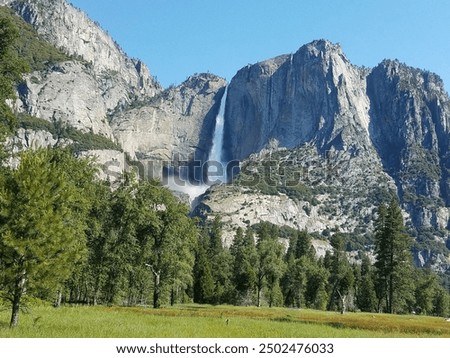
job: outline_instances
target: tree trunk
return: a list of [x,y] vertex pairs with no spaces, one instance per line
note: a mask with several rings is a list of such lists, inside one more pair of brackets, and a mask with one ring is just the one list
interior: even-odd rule
[[393,312],[394,314],[393,299],[394,288],[393,285],[393,275],[391,274],[389,278],[389,305],[388,312],[392,314]]
[[154,283],[153,302],[153,308],[160,308],[160,289],[161,291],[160,282],[160,271],[156,272],[157,271],[153,271],[154,275]]
[[53,305],[55,308],[59,308],[61,306],[62,298],[62,291],[60,290],[58,290],[56,299],[55,300]]
[[340,298],[341,302],[341,308],[340,313],[343,314],[345,313],[346,309],[346,303],[345,305],[347,295],[342,295],[338,289],[337,292]]
[[26,275],[25,271],[24,271],[17,280],[13,298],[12,303],[12,311],[10,323],[10,327],[12,328],[17,326],[19,321],[20,303],[25,287],[26,279]]

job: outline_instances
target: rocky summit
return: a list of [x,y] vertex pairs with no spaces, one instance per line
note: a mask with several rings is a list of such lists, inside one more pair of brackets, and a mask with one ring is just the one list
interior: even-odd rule
[[[18,112],[33,117],[34,127],[20,128],[14,141],[26,147],[48,146],[59,142],[55,137],[56,123],[62,123],[83,133],[103,136],[120,148],[106,147],[84,148],[87,154],[90,150],[105,161],[117,160],[119,168],[127,168],[125,156],[134,162],[159,162],[162,166],[174,164],[201,167],[207,162],[222,96],[226,93],[222,158],[240,163],[230,184],[212,186],[197,202],[195,213],[206,219],[219,214],[225,224],[227,241],[232,239],[235,229],[263,221],[317,233],[324,239],[337,230],[348,235],[350,249],[371,249],[372,223],[376,207],[394,194],[399,197],[410,234],[416,239],[415,252],[418,265],[432,264],[444,270],[449,267],[450,169],[449,147],[450,101],[442,81],[436,74],[410,67],[397,61],[385,60],[373,69],[353,66],[339,45],[325,40],[317,40],[303,46],[295,53],[278,56],[240,69],[227,85],[224,79],[209,73],[194,74],[181,84],[164,90],[141,61],[128,57],[108,34],[82,12],[63,0],[0,0],[0,5],[8,7],[29,24],[41,39],[67,55],[64,61],[55,61],[26,75],[17,90],[18,98],[12,105]],[[72,135],[67,141],[76,141],[79,136]]]

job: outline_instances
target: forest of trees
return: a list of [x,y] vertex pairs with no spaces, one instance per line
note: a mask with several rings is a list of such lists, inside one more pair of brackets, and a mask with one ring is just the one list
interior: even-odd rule
[[[57,307],[62,304],[146,305],[157,308],[163,305],[192,302],[208,304],[220,304],[282,306],[346,311],[351,310],[397,313],[415,312],[443,316],[449,314],[449,293],[440,283],[439,277],[429,269],[413,268],[411,253],[411,238],[406,234],[398,202],[394,199],[387,205],[380,205],[375,225],[373,257],[360,252],[358,260],[349,260],[344,236],[336,232],[330,239],[332,249],[323,257],[318,257],[312,244],[312,237],[307,231],[293,231],[286,245],[279,240],[279,227],[268,223],[236,230],[232,244],[228,247],[223,242],[220,217],[203,223],[188,216],[189,208],[156,182],[137,181],[132,174],[125,173],[119,186],[112,191],[110,183],[98,180],[96,165],[88,159],[76,159],[70,148],[52,148],[21,152],[11,161],[9,148],[4,143],[1,147],[0,186],[0,304],[11,308],[10,327],[18,326],[20,309],[39,299]],[[0,18],[0,131],[4,139],[13,132],[15,116],[5,101],[14,97],[14,85],[27,67],[10,50],[18,31],[6,19]]]

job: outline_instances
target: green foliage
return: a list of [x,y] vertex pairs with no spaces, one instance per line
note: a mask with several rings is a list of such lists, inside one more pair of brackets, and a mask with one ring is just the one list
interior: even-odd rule
[[375,243],[377,286],[377,295],[381,305],[383,301],[385,311],[390,313],[399,312],[406,312],[411,309],[411,303],[413,302],[412,271],[411,239],[406,233],[403,221],[401,210],[397,201],[393,198],[388,207],[382,204],[379,208],[377,221],[375,225]]
[[[27,71],[28,69],[25,62],[18,58],[18,56],[13,52],[13,47],[20,34],[9,17],[5,17],[0,11],[0,142],[3,142],[8,134],[10,134],[15,126],[15,119],[11,110],[6,101],[15,98],[15,92],[14,87],[21,79],[22,73]],[[5,156],[2,146],[0,155],[0,159],[3,160]]]
[[284,248],[278,239],[278,232],[277,227],[266,223],[262,223],[257,232],[258,239],[256,247],[258,258],[258,262],[256,272],[257,306],[261,305],[262,294],[264,290],[264,295],[270,307],[280,305],[282,302],[281,291],[279,284],[284,272],[285,264],[283,260]]
[[[220,217],[216,216],[212,222],[207,223],[202,232],[202,239],[210,266],[211,269],[212,279],[214,283],[214,292],[213,296],[209,298],[210,302],[215,304],[228,303],[233,301],[234,289],[231,281],[232,271],[232,257],[229,249],[223,245],[222,238],[222,225]],[[210,279],[206,277],[200,279]]]
[[214,303],[214,298],[215,284],[212,272],[211,262],[208,258],[208,243],[205,239],[206,236],[201,235],[197,246],[195,259],[194,270],[193,268],[194,274],[193,299],[195,303]]
[[42,39],[32,27],[10,9],[2,6],[0,9],[0,17],[10,22],[17,30],[17,39],[13,46],[13,50],[15,55],[27,63],[32,71],[40,71],[45,69],[56,63],[72,59],[72,58]]
[[236,292],[236,298],[235,302],[247,304],[252,303],[256,287],[256,269],[258,261],[258,255],[256,249],[253,232],[250,228],[244,233],[242,228],[238,228],[232,245],[230,251],[233,257],[233,282]]
[[329,296],[328,309],[340,307],[341,313],[345,312],[347,308],[347,299],[350,294],[352,294],[352,290],[354,282],[354,275],[344,250],[345,247],[344,238],[339,232],[331,237],[331,244],[333,248],[333,252],[327,265],[330,273],[329,280]]
[[122,151],[121,147],[110,139],[102,135],[89,132],[83,132],[72,127],[67,127],[63,134],[63,138],[71,139],[75,142],[72,146],[74,152],[78,152],[90,150],[108,149],[113,150]]
[[375,277],[373,268],[367,255],[363,255],[362,260],[361,266],[356,270],[360,269],[356,277],[356,297],[357,305],[361,311],[368,312],[375,312],[377,305],[377,301],[375,287]]
[[42,130],[50,132],[55,139],[68,139],[75,142],[69,146],[74,152],[78,153],[82,151],[108,149],[122,151],[121,146],[104,136],[90,132],[84,132],[67,125],[65,125],[59,122],[52,122],[22,113],[17,116],[18,127],[33,130]]
[[5,292],[5,298],[11,302],[12,309],[11,326],[17,326],[20,305],[24,296],[36,294],[45,295],[70,274],[73,267],[70,263],[77,262],[84,254],[85,242],[86,214],[90,205],[89,198],[84,191],[94,175],[94,170],[88,162],[75,159],[66,152],[47,150],[42,150],[35,152],[28,151],[21,153],[19,166],[15,169],[4,169],[0,185],[0,254],[2,270],[0,281]]
[[102,303],[111,304],[118,303],[130,305],[147,304],[151,301],[154,307],[159,307],[162,303],[183,301],[185,294],[193,284],[192,269],[194,262],[194,249],[196,245],[197,231],[193,221],[187,217],[187,207],[177,201],[169,191],[154,182],[142,182],[136,183],[125,181],[119,188],[112,192],[102,184],[97,184],[97,189],[93,195],[95,199],[89,217],[88,239],[87,243],[88,257],[83,267],[73,275],[66,284],[68,300],[77,303]]

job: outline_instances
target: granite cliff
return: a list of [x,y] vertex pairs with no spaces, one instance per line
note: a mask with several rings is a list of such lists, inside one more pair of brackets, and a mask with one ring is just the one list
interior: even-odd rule
[[45,70],[33,72],[26,76],[25,81],[19,88],[19,102],[15,105],[21,110],[38,117],[50,120],[60,120],[77,128],[91,131],[112,137],[112,133],[108,123],[108,114],[140,98],[152,97],[161,91],[161,87],[150,74],[148,68],[141,61],[130,58],[125,54],[109,35],[83,13],[64,0],[1,0],[0,5],[6,5],[12,9],[35,29],[39,36],[72,57],[71,61],[49,65]]
[[360,68],[351,64],[338,46],[322,39],[303,46],[294,54],[284,55],[245,67],[238,72],[229,85],[225,121],[226,125],[224,150],[227,158],[241,160],[241,173],[232,187],[213,188],[203,202],[215,212],[219,212],[232,227],[248,225],[262,219],[282,225],[319,232],[329,232],[336,229],[361,236],[367,233],[377,205],[392,194],[399,196],[409,228],[418,241],[418,250],[439,246],[446,253],[445,245],[450,246],[448,235],[449,222],[448,193],[450,100],[439,77],[432,73],[410,67],[397,61],[385,60],[373,69]]
[[[439,77],[432,73],[410,67],[397,61],[385,60],[373,69],[353,66],[338,45],[325,40],[318,40],[305,45],[296,52],[246,66],[238,71],[227,86],[223,153],[226,159],[240,162],[239,171],[230,185],[213,186],[202,198],[196,213],[205,217],[220,214],[227,228],[226,239],[230,240],[236,227],[251,225],[263,220],[321,234],[325,237],[337,229],[349,235],[352,249],[370,248],[372,223],[376,206],[393,194],[398,195],[409,230],[416,239],[417,264],[448,265],[450,216],[449,143],[450,100]],[[86,133],[100,134],[118,143],[132,161],[186,165],[201,170],[211,148],[216,116],[227,84],[223,78],[204,73],[191,76],[179,85],[163,89],[141,61],[128,57],[107,33],[80,11],[64,0],[0,0],[0,5],[6,5],[31,25],[40,37],[69,56],[66,60],[47,64],[45,68],[27,74],[18,89],[18,100],[13,104],[17,111],[43,119],[50,123],[64,123]],[[54,145],[56,138],[49,130],[22,128],[15,138],[26,147]],[[95,152],[100,161],[115,162],[119,171],[126,167],[125,156],[118,151]]]

